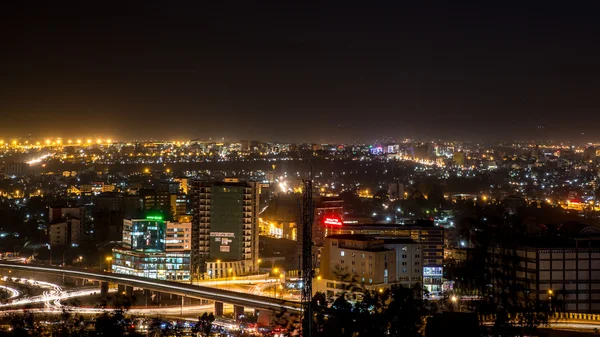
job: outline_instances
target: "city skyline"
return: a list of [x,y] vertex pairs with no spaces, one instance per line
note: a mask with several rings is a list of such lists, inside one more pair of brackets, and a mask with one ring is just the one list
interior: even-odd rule
[[17,4],[10,4],[1,25],[7,45],[0,68],[6,87],[0,95],[0,112],[4,118],[0,131],[5,139],[28,135],[108,134],[117,139],[202,139],[222,137],[233,139],[275,139],[287,142],[344,143],[388,137],[435,137],[470,140],[553,139],[559,141],[594,141],[593,126],[598,120],[599,103],[593,92],[599,49],[593,42],[600,29],[593,19],[594,7],[565,8],[546,3],[544,7],[479,4],[425,7],[376,4],[361,7],[325,5],[317,7],[294,4],[249,4],[226,7],[215,4],[163,4],[148,2],[143,6],[82,4],[78,6],[22,8]]

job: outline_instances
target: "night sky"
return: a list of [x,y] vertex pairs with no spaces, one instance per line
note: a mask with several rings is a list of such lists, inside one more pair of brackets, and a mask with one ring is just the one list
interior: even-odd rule
[[[326,142],[367,141],[389,137],[441,137],[449,139],[543,139],[600,141],[600,134],[594,133],[600,120],[600,32],[599,7],[552,7],[554,2],[536,2],[529,7],[493,6],[491,0],[462,6],[455,3],[428,7],[405,7],[407,1],[364,1],[362,7],[345,1],[310,6],[306,1],[193,1],[131,2],[82,1],[72,2],[28,3],[31,7],[1,7],[0,98],[0,137],[35,136],[85,137],[91,135],[118,139],[163,138],[177,140],[215,138]],[[420,4],[436,2],[411,1]]]

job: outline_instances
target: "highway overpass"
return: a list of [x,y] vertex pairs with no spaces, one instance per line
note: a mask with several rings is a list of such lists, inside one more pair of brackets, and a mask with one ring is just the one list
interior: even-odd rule
[[[157,280],[134,276],[103,272],[94,272],[83,269],[65,268],[60,267],[0,262],[0,269],[6,269],[14,272],[19,271],[46,274],[57,276],[63,276],[78,279],[85,279],[108,283],[112,283],[125,286],[140,288],[192,298],[210,300],[217,302],[231,304],[236,306],[276,312],[286,311],[290,313],[300,313],[302,307],[300,302],[290,301],[267,297],[246,293],[241,293],[227,290],[168,281]],[[13,276],[18,277],[17,272]]]

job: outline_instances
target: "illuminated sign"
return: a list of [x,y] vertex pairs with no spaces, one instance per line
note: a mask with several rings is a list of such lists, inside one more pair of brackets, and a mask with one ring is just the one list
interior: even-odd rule
[[147,220],[163,220],[163,217],[161,216],[147,216]]
[[338,217],[332,216],[328,216],[330,217],[324,217],[323,222],[324,225],[332,225],[339,226],[343,224],[342,220]]
[[235,237],[235,234],[230,232],[211,232],[210,235],[212,237]]

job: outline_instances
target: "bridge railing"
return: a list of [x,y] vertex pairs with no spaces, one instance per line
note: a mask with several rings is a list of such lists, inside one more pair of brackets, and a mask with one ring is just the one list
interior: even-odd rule
[[[600,314],[586,313],[564,312],[553,312],[548,317],[548,323],[552,324],[551,323],[563,321],[570,321],[575,320],[584,322],[597,323],[600,325]],[[478,315],[480,322],[490,323],[496,320],[496,314],[487,314],[485,315]],[[512,320],[516,318],[516,314],[508,314],[508,321]]]

